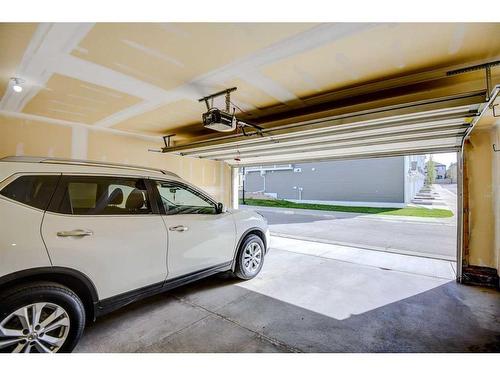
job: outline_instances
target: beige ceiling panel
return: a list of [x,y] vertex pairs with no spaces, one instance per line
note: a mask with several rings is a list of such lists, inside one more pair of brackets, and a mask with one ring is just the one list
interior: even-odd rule
[[223,66],[283,39],[315,26],[314,24],[298,23],[264,23],[258,24],[242,23],[101,23],[95,26],[72,53],[75,56],[126,74],[166,89],[176,87],[200,75]]
[[[222,82],[222,84],[216,85],[215,90],[221,90],[232,87],[237,87],[237,91],[231,94],[231,99],[236,103],[242,104],[250,110],[254,109],[258,109],[274,105],[278,103],[276,99],[272,97],[260,89],[254,86],[249,82],[239,79]],[[224,96],[221,96],[217,105],[224,109]],[[237,108],[235,112],[239,112]],[[243,107],[240,109],[246,110]]]
[[58,74],[54,74],[47,83],[44,89],[40,90],[36,96],[24,107],[23,112],[36,115],[65,120],[92,124],[116,112],[135,104],[139,102],[139,98],[124,93]]
[[278,62],[263,68],[263,73],[300,97],[304,97],[349,86],[363,82],[400,76],[410,73],[482,59],[494,58],[500,56],[500,38],[492,37],[500,34],[500,24],[462,24],[442,23],[440,24],[399,24],[381,25],[367,31],[338,40],[332,43]]
[[34,23],[0,23],[0,99],[4,95],[10,78],[15,76],[17,67],[19,66],[25,51],[36,29],[38,24]]
[[205,108],[203,103],[183,99],[178,101],[167,104],[149,112],[141,114],[126,120],[114,126],[114,128],[131,131],[162,134],[183,125],[201,122],[201,115]]
[[[186,135],[192,135],[193,131],[203,131],[201,124],[201,114],[207,110],[205,104],[192,100],[182,99],[128,119],[114,126],[114,128],[136,132],[142,132],[154,134],[164,134],[175,129],[176,131],[181,127],[187,124],[194,126],[189,129],[186,127],[185,131],[178,133],[176,139],[182,138]],[[276,100],[257,88],[242,80],[233,80],[215,86],[214,90],[221,90],[228,87],[238,87],[238,90],[230,96],[232,100],[240,109],[236,108],[237,114],[247,110],[252,112],[260,107],[268,106],[274,104]],[[225,108],[224,97],[216,98],[214,105],[219,108]]]
[[[201,114],[207,110],[205,104],[194,100],[183,99],[160,107],[153,110],[136,116],[122,122],[114,126],[114,128],[136,132],[144,132],[154,134],[165,134],[173,129],[177,129],[187,124],[191,125],[200,124],[198,130],[204,130],[201,126]],[[253,111],[258,108],[274,104],[276,100],[257,88],[246,82],[241,80],[232,80],[219,85],[214,85],[214,90],[222,90],[229,87],[236,87],[239,89],[231,95],[232,100],[240,109],[236,108],[236,114],[241,113],[241,111]],[[223,109],[225,108],[225,101],[224,96],[215,99],[214,106]],[[192,129],[186,129],[186,133],[192,133]],[[184,134],[178,134],[181,138]]]

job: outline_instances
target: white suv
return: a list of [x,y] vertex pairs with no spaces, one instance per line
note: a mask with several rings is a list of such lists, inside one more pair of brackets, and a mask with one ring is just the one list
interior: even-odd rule
[[137,300],[217,273],[229,271],[240,279],[251,279],[260,272],[269,243],[269,234],[265,218],[252,211],[227,210],[208,195],[170,172],[124,165],[41,158],[9,157],[0,160],[0,351],[15,352],[70,352],[83,334],[85,322]]

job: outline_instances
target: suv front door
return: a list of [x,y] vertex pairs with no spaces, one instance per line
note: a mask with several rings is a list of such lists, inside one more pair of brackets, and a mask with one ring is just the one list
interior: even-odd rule
[[230,263],[233,259],[235,247],[235,224],[230,212],[217,212],[216,203],[201,192],[185,184],[175,181],[156,181],[155,185],[159,194],[160,212],[165,214],[163,218],[168,229],[168,279],[173,278],[209,268]]
[[81,271],[93,281],[101,299],[132,291],[139,288],[156,284],[160,287],[167,275],[166,259],[167,251],[167,234],[164,222],[158,213],[156,204],[152,199],[146,180],[135,177],[63,175],[61,179],[54,197],[44,217],[42,227],[42,235],[50,255],[53,265],[68,267]]

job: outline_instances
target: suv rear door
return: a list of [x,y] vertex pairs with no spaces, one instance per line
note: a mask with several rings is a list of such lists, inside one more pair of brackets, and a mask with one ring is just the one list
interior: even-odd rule
[[49,258],[40,234],[40,229],[44,213],[56,188],[60,174],[15,174],[0,183],[0,276],[30,268],[50,266]]
[[159,214],[155,201],[151,199],[151,190],[146,180],[141,178],[123,176],[75,175],[63,175],[42,223],[42,235],[50,255],[53,265],[73,268],[84,273],[95,283],[100,300],[155,284],[160,287],[167,275],[167,234],[164,222]]

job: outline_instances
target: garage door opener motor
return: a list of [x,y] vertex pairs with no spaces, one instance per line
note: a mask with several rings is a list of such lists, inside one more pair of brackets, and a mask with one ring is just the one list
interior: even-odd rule
[[[237,87],[226,89],[204,97],[198,100],[205,103],[208,111],[202,114],[202,123],[205,128],[221,132],[230,132],[241,128],[245,135],[244,127],[248,126],[254,128],[259,132],[263,129],[260,126],[244,122],[236,118],[234,107],[232,113],[230,107],[232,103],[230,98],[231,92],[236,91]],[[218,108],[213,105],[214,98],[225,95],[225,111]]]

